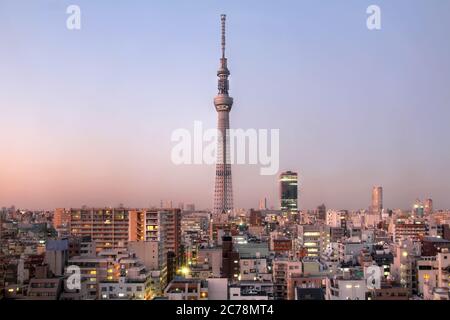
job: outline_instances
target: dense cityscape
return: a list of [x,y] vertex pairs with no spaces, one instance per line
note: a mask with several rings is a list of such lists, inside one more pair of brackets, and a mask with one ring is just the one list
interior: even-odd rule
[[[3,208],[1,212],[1,259],[0,282],[3,297],[9,299],[159,299],[206,300],[210,299],[251,300],[285,299],[294,300],[337,300],[374,299],[405,300],[409,299],[448,300],[450,284],[450,211],[434,210],[432,200],[416,201],[409,210],[383,208],[382,187],[373,187],[371,206],[366,210],[352,211],[327,209],[325,205],[319,205],[316,210],[297,211],[298,178],[295,172],[285,172],[279,176],[280,196],[280,209],[268,209],[263,198],[258,209],[238,210],[216,219],[209,211],[196,210],[193,204],[180,205],[176,208],[83,208],[57,209],[48,212]],[[369,287],[367,271],[372,265],[381,269],[378,286]],[[78,267],[81,273],[80,287],[70,290],[71,274]]]
[[346,300],[450,300],[450,210],[440,209],[427,194],[411,200],[410,208],[387,208],[382,200],[387,191],[381,186],[367,185],[367,207],[359,210],[332,208],[320,203],[313,209],[302,209],[302,172],[294,168],[278,173],[273,180],[279,190],[277,202],[270,206],[264,195],[254,208],[236,208],[233,197],[229,134],[231,113],[233,101],[229,94],[229,72],[226,54],[226,15],[221,15],[221,54],[218,72],[218,91],[214,104],[218,119],[217,161],[215,175],[211,178],[214,194],[212,210],[199,208],[193,203],[181,203],[176,199],[161,202],[158,206],[145,208],[128,206],[56,208],[52,210],[33,210],[11,206],[0,209],[0,299],[23,300]]

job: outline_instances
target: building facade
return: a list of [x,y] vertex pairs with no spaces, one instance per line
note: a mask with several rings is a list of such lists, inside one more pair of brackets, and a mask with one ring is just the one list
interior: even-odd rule
[[282,212],[289,213],[296,213],[298,210],[298,175],[297,172],[287,171],[280,174],[279,180],[280,186],[280,208]]

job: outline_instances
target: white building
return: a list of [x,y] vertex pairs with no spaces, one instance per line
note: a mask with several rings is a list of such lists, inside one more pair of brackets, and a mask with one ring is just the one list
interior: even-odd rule
[[273,283],[270,281],[242,281],[229,287],[229,300],[266,300],[273,299]]
[[102,281],[99,286],[100,294],[100,299],[105,300],[145,300],[145,291],[147,284],[148,286],[149,275],[145,274],[143,277],[139,277],[136,279],[132,279],[125,277],[120,277],[118,281]]
[[252,258],[246,257],[248,258],[241,258],[239,262],[240,264],[240,281],[251,280],[261,280],[272,281],[272,273],[268,271],[267,258],[256,257]]
[[366,279],[351,279],[353,278],[346,279],[342,277],[337,277],[333,278],[327,278],[326,285],[326,300],[365,300],[367,291],[366,283]]
[[334,210],[329,210],[327,213],[326,220],[326,224],[330,226],[331,227],[344,227],[346,226],[346,222],[347,212],[342,210],[338,211]]
[[211,279],[207,279],[208,287],[208,300],[228,300],[228,279],[226,278],[209,278]]

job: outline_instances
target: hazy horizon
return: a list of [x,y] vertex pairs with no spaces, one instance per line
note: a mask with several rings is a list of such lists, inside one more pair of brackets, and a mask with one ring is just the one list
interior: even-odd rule
[[[192,129],[196,120],[202,121],[205,127],[215,128],[217,119],[213,99],[217,92],[216,74],[220,56],[220,14],[227,13],[227,54],[230,72],[230,94],[235,100],[230,116],[232,128],[280,129],[280,171],[290,170],[299,172],[299,209],[312,209],[324,202],[329,209],[360,209],[369,207],[373,185],[383,185],[384,207],[410,209],[416,199],[432,198],[436,209],[450,209],[450,142],[450,89],[449,1],[429,0],[368,1],[362,0],[336,1],[237,1],[128,1],[112,3],[108,1],[0,0],[0,117],[1,121],[0,150],[0,205],[34,209],[53,209],[58,207],[115,206],[146,207],[159,204],[160,200],[195,204],[198,209],[212,207],[215,168],[211,165],[174,165],[171,161],[171,133],[178,128]],[[278,176],[260,176],[258,166],[233,165],[234,208],[257,208],[260,199],[266,197],[270,206],[278,207]],[[382,12],[382,30],[370,32],[366,26],[366,8],[372,4],[380,5]],[[82,28],[78,32],[66,29],[66,7],[72,4],[80,5]]]

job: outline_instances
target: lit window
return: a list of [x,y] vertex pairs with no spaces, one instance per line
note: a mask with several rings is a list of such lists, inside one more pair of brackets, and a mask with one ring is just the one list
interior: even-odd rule
[[309,236],[320,236],[320,232],[306,232],[305,231],[304,236],[308,237]]
[[306,247],[311,247],[316,246],[318,245],[314,242],[308,242],[304,243],[305,248]]

